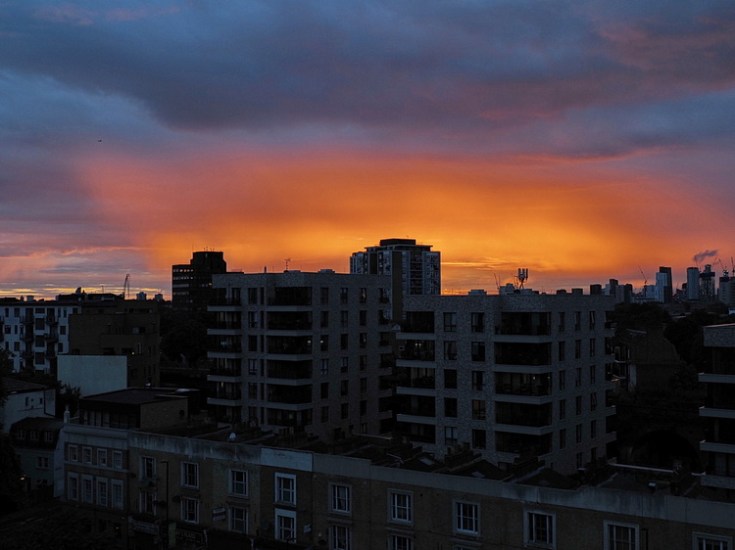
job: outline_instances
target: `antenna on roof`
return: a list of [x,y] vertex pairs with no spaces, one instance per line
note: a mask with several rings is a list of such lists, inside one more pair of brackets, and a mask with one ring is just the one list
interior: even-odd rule
[[517,278],[519,282],[519,288],[522,289],[524,288],[524,284],[525,282],[528,278],[529,272],[528,268],[518,268],[518,271]]

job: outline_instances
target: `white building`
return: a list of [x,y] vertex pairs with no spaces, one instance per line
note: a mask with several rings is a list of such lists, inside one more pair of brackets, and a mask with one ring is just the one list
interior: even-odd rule
[[25,368],[49,373],[55,369],[58,355],[69,352],[69,319],[71,315],[80,311],[79,305],[54,301],[35,300],[31,297],[22,300],[12,299],[0,299],[0,345],[7,351],[15,372]]

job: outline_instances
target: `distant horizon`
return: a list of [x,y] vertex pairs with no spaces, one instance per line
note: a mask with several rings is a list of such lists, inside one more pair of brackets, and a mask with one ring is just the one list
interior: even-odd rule
[[[227,265],[228,272],[261,273],[264,269],[271,273],[279,273],[286,270],[286,259],[290,271],[318,272],[323,269],[331,269],[338,273],[349,273],[349,254],[342,261],[344,269],[318,264],[314,261],[298,262],[291,258],[282,258],[280,266],[265,263],[258,269],[243,269],[234,265],[228,258],[227,251],[216,247],[208,247],[193,251],[189,256],[171,264],[165,274],[158,275],[154,273],[147,274],[147,281],[162,281],[161,285],[137,286],[135,274],[124,273],[118,285],[114,282],[85,285],[75,285],[55,287],[29,287],[7,288],[7,283],[0,284],[0,298],[17,298],[31,296],[37,300],[50,300],[65,294],[73,294],[79,288],[88,294],[99,293],[123,294],[125,275],[129,275],[130,289],[128,295],[133,297],[139,292],[144,292],[150,298],[159,293],[167,300],[171,300],[171,269],[173,265],[188,264],[194,252],[222,252]],[[681,289],[686,280],[686,268],[695,267],[703,271],[705,265],[710,265],[718,278],[722,275],[722,264],[718,262],[705,262],[699,266],[689,265],[678,270],[665,263],[649,268],[636,266],[629,269],[630,279],[612,276],[584,281],[567,273],[558,273],[545,280],[531,268],[523,287],[546,293],[580,288],[588,292],[591,285],[600,284],[603,288],[612,279],[617,279],[620,285],[631,284],[635,292],[639,292],[646,282],[647,286],[655,286],[655,276],[661,267],[672,267],[673,290]],[[510,284],[518,285],[517,270],[526,265],[513,268],[506,267],[504,271],[491,271],[483,267],[468,267],[460,262],[458,266],[451,264],[445,266],[445,252],[422,239],[415,239],[418,244],[431,245],[433,250],[442,253],[442,294],[452,295],[465,294],[471,290],[484,290],[491,294],[497,294],[498,288]],[[463,268],[459,277],[447,280],[446,267],[452,270]],[[351,252],[358,252],[369,246],[377,245],[380,239],[376,239],[374,243]],[[472,284],[471,274],[481,275]],[[556,282],[560,284],[553,285],[546,283]],[[298,267],[304,264],[309,267]],[[726,268],[729,273],[734,273]]]

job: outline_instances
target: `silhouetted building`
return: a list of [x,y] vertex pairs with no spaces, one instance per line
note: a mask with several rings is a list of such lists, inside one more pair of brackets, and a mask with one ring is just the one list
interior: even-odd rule
[[392,375],[393,357],[389,292],[390,278],[381,276],[345,274],[325,270],[317,273],[295,271],[257,274],[230,273],[214,276],[214,286],[222,291],[221,300],[210,307],[214,323],[208,331],[215,345],[208,355],[213,362],[208,379],[212,387],[208,403],[210,408],[219,418],[294,433],[304,432],[326,440],[337,439],[351,433],[383,433],[393,417],[390,406],[391,386],[384,380]]
[[397,318],[401,316],[403,298],[410,295],[437,295],[441,293],[441,263],[440,252],[431,250],[431,245],[418,245],[414,239],[383,239],[378,246],[366,247],[365,251],[353,253],[350,259],[350,272],[354,274],[367,274],[386,275],[391,277],[391,289],[392,299]]
[[[160,303],[156,301],[119,300],[104,302],[92,302],[81,308],[79,312],[70,316],[69,328],[70,332],[69,347],[71,354],[89,356],[123,356],[127,358],[127,386],[132,387],[141,387],[147,385],[158,385],[160,378]],[[100,368],[100,376],[105,371]]]
[[197,315],[206,313],[208,305],[212,297],[212,275],[226,273],[227,265],[222,252],[216,251],[196,251],[188,264],[172,265],[172,307],[176,310],[185,311]]
[[671,303],[673,296],[673,288],[672,271],[671,267],[667,267],[661,266],[656,275],[656,301],[663,303]]

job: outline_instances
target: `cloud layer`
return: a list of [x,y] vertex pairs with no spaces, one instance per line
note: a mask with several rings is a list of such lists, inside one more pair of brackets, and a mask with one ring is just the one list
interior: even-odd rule
[[447,288],[490,287],[488,272],[513,273],[518,264],[528,265],[549,291],[556,284],[582,286],[612,277],[638,277],[638,265],[672,265],[682,270],[701,249],[733,254],[721,228],[734,205],[732,148],[735,140],[735,9],[731,2],[441,2],[127,2],[123,3],[27,1],[4,1],[0,15],[0,293],[115,284],[130,271],[135,287],[169,292],[171,263],[187,261],[193,249],[223,248],[231,267],[251,270],[298,257],[301,268],[346,267],[348,254],[389,236],[411,236],[443,250]]

